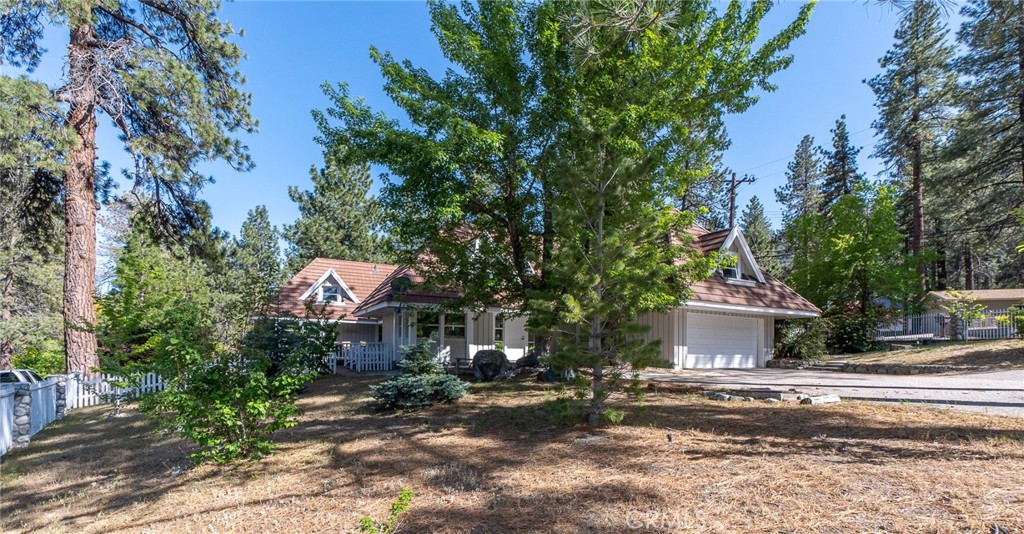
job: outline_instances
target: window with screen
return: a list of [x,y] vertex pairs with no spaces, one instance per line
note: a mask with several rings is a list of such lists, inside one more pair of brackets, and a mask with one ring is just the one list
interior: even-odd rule
[[446,338],[465,338],[466,320],[465,314],[446,314],[444,318],[445,319],[444,334]]
[[504,318],[500,315],[495,315],[494,332],[494,342],[504,342]]

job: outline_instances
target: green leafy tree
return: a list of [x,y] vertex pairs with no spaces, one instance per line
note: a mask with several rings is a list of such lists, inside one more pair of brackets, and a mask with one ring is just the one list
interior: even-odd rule
[[857,158],[861,149],[852,145],[846,123],[846,116],[842,115],[836,122],[835,127],[831,130],[832,136],[832,150],[822,150],[822,209],[828,211],[845,195],[852,194],[865,179],[858,167]]
[[951,67],[953,48],[947,41],[948,30],[941,11],[933,2],[917,0],[904,13],[895,34],[895,44],[878,62],[884,71],[867,82],[875,93],[880,116],[873,124],[880,138],[875,154],[885,160],[891,173],[905,184],[910,201],[910,252],[917,258],[918,297],[923,298],[926,288],[925,263],[922,257],[925,252],[925,175],[929,162],[935,162],[940,134],[948,119],[948,114],[956,86]]
[[[199,445],[195,459],[221,462],[266,454],[274,447],[269,437],[276,430],[294,425],[295,397],[316,372],[309,362],[324,360],[323,339],[333,342],[315,320],[301,321],[296,338],[288,340],[288,353],[280,358],[242,334],[241,339],[222,339],[218,334],[226,328],[219,323],[232,320],[231,311],[220,308],[204,264],[181,251],[154,245],[145,228],[135,228],[119,256],[111,289],[101,300],[98,334],[104,371],[124,378],[125,384],[137,383],[138,378],[152,371],[163,378],[166,389],[143,397],[139,406],[164,430],[173,431]],[[256,298],[243,296],[240,302],[257,302]]]
[[442,79],[435,79],[427,71],[372,47],[369,55],[380,67],[386,91],[409,120],[402,122],[375,111],[362,100],[351,97],[345,84],[324,88],[333,105],[329,110],[316,113],[325,149],[335,157],[384,165],[396,179],[383,185],[382,198],[391,232],[400,239],[399,261],[416,265],[430,286],[463,288],[465,306],[498,305],[512,309],[522,308],[527,292],[544,287],[543,265],[553,248],[548,174],[558,156],[551,147],[554,118],[542,109],[542,101],[562,98],[557,93],[541,93],[541,76],[558,74],[556,64],[548,72],[540,70],[533,7],[511,1],[489,1],[459,6],[437,1],[429,3],[432,27],[441,52],[454,65]]
[[244,81],[237,67],[244,54],[235,43],[236,30],[215,16],[221,4],[216,0],[170,1],[153,0],[125,1],[28,2],[4,0],[0,5],[0,59],[30,71],[39,65],[46,50],[41,45],[46,28],[63,28],[69,36],[64,84],[50,97],[67,105],[68,113],[62,122],[75,133],[60,176],[64,191],[65,247],[64,292],[65,348],[69,370],[87,371],[97,366],[95,328],[96,217],[97,201],[96,133],[100,114],[105,114],[122,137],[135,165],[125,172],[136,180],[133,192],[145,200],[146,220],[160,236],[180,236],[201,225],[204,207],[196,202],[195,193],[209,178],[196,170],[199,162],[220,158],[238,170],[252,167],[244,146],[232,136],[233,132],[255,132],[256,123],[249,114],[250,96],[238,88]]
[[324,168],[312,168],[310,173],[313,184],[313,191],[305,191],[293,186],[288,189],[289,198],[298,205],[300,216],[293,224],[284,226],[283,235],[288,242],[287,259],[289,272],[295,273],[317,257],[335,258],[359,261],[385,261],[389,259],[387,244],[381,235],[381,208],[379,202],[369,194],[372,183],[369,166],[365,164],[347,164],[328,154]]
[[954,327],[953,338],[968,341],[969,337],[969,329],[972,322],[978,320],[985,318],[985,306],[978,302],[979,298],[969,291],[952,291],[949,293],[950,301],[941,305],[942,309],[951,315],[954,320]]
[[[664,239],[671,234],[682,236],[696,214],[670,209],[688,185],[707,175],[709,168],[689,168],[681,147],[708,147],[708,130],[689,128],[694,124],[713,123],[727,112],[740,112],[756,102],[753,89],[774,90],[768,78],[792,61],[783,51],[802,30],[812,7],[804,8],[795,22],[767,40],[758,40],[758,28],[771,3],[731,4],[721,14],[708,3],[688,4],[669,2],[642,32],[615,23],[615,13],[634,9],[633,4],[610,2],[606,5],[547,2],[532,6],[496,1],[458,7],[432,2],[432,23],[443,53],[458,67],[437,81],[425,71],[372,49],[385,77],[387,90],[409,117],[409,127],[372,110],[363,102],[350,98],[344,85],[328,91],[335,105],[320,117],[323,141],[354,158],[382,164],[402,181],[385,186],[385,204],[401,212],[388,214],[393,227],[407,240],[407,255],[435,285],[458,285],[468,306],[498,305],[531,312],[531,329],[556,336],[559,357],[593,371],[590,419],[596,422],[604,408],[609,382],[621,368],[648,363],[657,348],[636,343],[636,315],[677,305],[685,298],[687,283],[710,273],[714,258],[697,258],[689,247]],[[596,49],[579,48],[582,28]]]
[[62,197],[61,178],[63,157],[72,139],[72,133],[63,127],[59,109],[50,98],[46,87],[23,78],[0,77],[0,212],[4,213],[0,221],[0,369],[10,369],[13,357],[22,356],[36,362],[61,349],[61,261],[63,248],[60,236],[63,229],[60,216]]
[[760,268],[775,276],[781,276],[781,268],[776,240],[769,221],[765,215],[764,208],[757,196],[753,196],[741,215],[739,223],[748,244]]
[[875,187],[863,184],[852,194],[843,196],[833,209],[831,219],[819,214],[810,214],[799,219],[794,225],[793,231],[818,232],[823,236],[816,243],[807,260],[794,258],[792,287],[825,311],[844,311],[852,306],[862,315],[867,315],[878,298],[894,303],[904,302],[908,295],[913,277],[908,259],[902,252],[904,238],[900,228],[896,206],[897,194],[892,186]]

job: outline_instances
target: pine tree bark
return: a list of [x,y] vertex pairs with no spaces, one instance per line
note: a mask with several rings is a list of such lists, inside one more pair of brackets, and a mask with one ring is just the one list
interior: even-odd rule
[[75,143],[68,156],[65,189],[65,267],[63,309],[65,324],[64,332],[66,364],[69,372],[91,373],[98,365],[96,336],[93,330],[96,323],[96,312],[94,301],[96,258],[96,213],[98,208],[95,198],[96,120],[96,88],[89,72],[95,61],[92,45],[96,38],[92,27],[86,23],[72,27],[69,47],[69,75],[72,85],[71,104],[68,119],[76,134]]
[[964,261],[965,275],[964,290],[974,290],[974,277],[973,255],[970,246],[964,251]]

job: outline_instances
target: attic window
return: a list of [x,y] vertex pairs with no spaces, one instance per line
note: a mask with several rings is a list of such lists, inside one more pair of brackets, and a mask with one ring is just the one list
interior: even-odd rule
[[730,251],[727,256],[735,261],[732,266],[724,267],[722,269],[723,277],[728,280],[738,280],[742,279],[742,274],[741,263],[737,254]]
[[333,304],[342,304],[342,299],[340,289],[338,286],[327,284],[321,285],[321,302]]

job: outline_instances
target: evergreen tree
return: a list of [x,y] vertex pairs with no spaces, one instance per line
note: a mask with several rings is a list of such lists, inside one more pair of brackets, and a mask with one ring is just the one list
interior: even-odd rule
[[911,205],[910,228],[911,253],[916,257],[919,286],[919,297],[923,298],[927,286],[924,260],[925,216],[924,211],[926,165],[934,161],[941,129],[945,122],[955,87],[955,80],[950,69],[954,51],[946,39],[948,31],[940,10],[934,3],[924,0],[916,0],[903,16],[895,33],[895,44],[879,62],[884,71],[867,82],[876,94],[879,117],[874,124],[880,138],[875,154],[884,159],[893,175],[898,178],[909,177],[907,189]]
[[810,215],[818,214],[822,205],[822,197],[820,189],[821,171],[821,164],[814,146],[813,136],[805,135],[798,144],[793,160],[787,165],[786,183],[774,191],[777,201],[783,206],[783,224],[780,234],[781,247],[789,261],[783,266],[788,278],[791,273],[791,266],[799,260],[806,262],[810,260],[811,251],[818,236],[815,232],[800,231],[793,228],[794,222]]
[[793,160],[787,165],[786,183],[774,191],[777,200],[783,207],[783,219],[786,224],[806,214],[819,212],[822,204],[822,197],[820,188],[821,172],[821,162],[814,150],[814,140],[812,136],[807,135],[802,138],[795,151]]
[[246,321],[266,311],[283,279],[279,241],[279,231],[270,222],[268,212],[265,206],[261,205],[249,211],[243,224],[238,238],[234,241],[231,253],[231,277],[237,285],[236,294],[245,299],[235,307],[241,312],[241,320]]
[[865,178],[858,168],[857,158],[861,148],[852,146],[846,123],[846,116],[842,115],[832,130],[832,150],[822,150],[823,161],[822,174],[822,209],[827,212],[840,200],[843,195],[852,194]]
[[[952,239],[963,257],[971,257],[980,263],[986,258],[997,259],[978,266],[992,270],[995,283],[1015,288],[1021,279],[1020,264],[1013,250],[1019,239],[1020,231],[1013,215],[1016,208],[1024,204],[1024,60],[1024,0],[972,0],[961,9],[964,20],[957,36],[962,52],[953,64],[962,81],[957,100],[961,111],[955,122],[941,175],[935,182],[941,196],[938,207],[948,220],[943,224],[941,233]],[[961,287],[973,282],[970,276]]]
[[235,131],[255,132],[256,122],[249,114],[250,97],[238,88],[244,81],[237,68],[244,54],[234,42],[236,31],[216,16],[219,0],[168,1],[86,0],[72,2],[5,2],[0,24],[0,58],[31,71],[39,64],[45,51],[41,43],[46,28],[61,27],[69,34],[66,63],[67,82],[51,97],[67,104],[68,113],[64,121],[75,133],[63,170],[65,234],[64,310],[66,358],[69,370],[88,372],[97,366],[95,326],[96,223],[98,174],[96,163],[96,135],[99,113],[107,114],[136,163],[127,173],[135,179],[134,193],[149,192],[146,219],[164,237],[185,233],[202,221],[195,200],[196,191],[210,179],[196,170],[199,162],[220,158],[239,171],[252,167],[245,147],[230,135]]
[[294,186],[289,187],[288,193],[291,199],[298,204],[300,215],[293,225],[285,225],[283,234],[288,243],[287,256],[288,272],[295,273],[315,258],[322,257],[361,261],[386,261],[388,257],[383,239],[379,235],[382,214],[380,204],[369,193],[372,183],[369,164],[346,165],[337,158],[328,155],[324,168],[312,168],[310,173],[313,184],[313,191],[304,191]]
[[71,139],[70,132],[63,127],[58,106],[52,102],[46,87],[23,78],[0,77],[0,343],[0,369],[10,369],[14,357],[27,351],[44,352],[59,350],[62,322],[60,317],[62,240],[61,212],[61,161]]
[[781,269],[775,237],[764,211],[764,207],[757,196],[753,196],[743,211],[739,221],[744,236],[760,268],[774,276],[781,276]]

